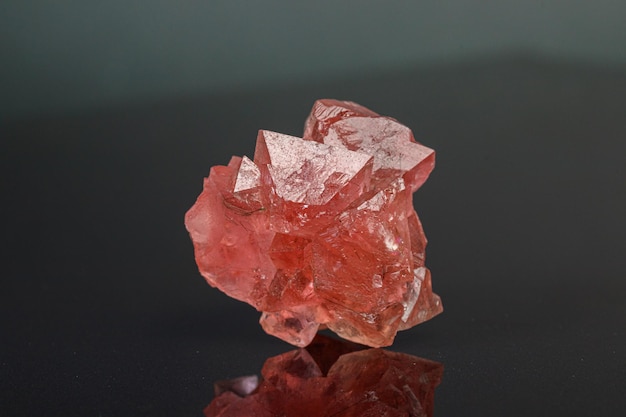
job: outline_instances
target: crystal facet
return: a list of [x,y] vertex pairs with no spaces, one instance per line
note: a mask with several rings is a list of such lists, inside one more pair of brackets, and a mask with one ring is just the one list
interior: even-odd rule
[[391,118],[381,116],[355,103],[327,99],[317,101],[306,121],[303,138],[262,130],[258,134],[254,159],[233,157],[227,166],[213,166],[196,203],[186,214],[185,223],[194,244],[196,260],[200,271],[209,284],[261,311],[261,325],[266,332],[300,347],[308,345],[320,328],[329,328],[343,338],[373,347],[390,346],[398,330],[407,329],[442,312],[440,298],[432,292],[430,272],[425,266],[426,239],[419,219],[412,205],[412,195],[426,180],[434,166],[434,151],[416,142],[410,129]]
[[[339,341],[318,335],[306,349],[299,349],[268,359],[262,369],[262,380],[254,391],[242,394],[240,388],[242,378],[237,378],[230,384],[224,381],[216,387],[215,398],[204,411],[206,417],[278,416],[347,416],[404,416],[425,417],[432,416],[434,403],[434,390],[441,381],[444,368],[441,364],[406,354],[377,349],[366,349],[362,346]],[[223,388],[231,385],[232,391]],[[247,380],[254,377],[243,377]]]

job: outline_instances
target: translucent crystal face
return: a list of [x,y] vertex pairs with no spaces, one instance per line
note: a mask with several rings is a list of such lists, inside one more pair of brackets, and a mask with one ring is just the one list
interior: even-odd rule
[[344,338],[370,346],[390,346],[397,332],[429,319],[442,311],[440,298],[432,293],[430,273],[424,264],[426,241],[420,221],[412,205],[412,193],[424,183],[434,166],[434,151],[416,142],[410,130],[393,119],[381,116],[355,103],[332,100],[318,100],[306,122],[304,138],[300,138],[262,130],[258,136],[254,159],[234,157],[228,166],[213,167],[197,201],[187,214],[185,221],[193,242],[199,269],[209,284],[240,300],[247,302],[262,312],[261,323],[265,331],[297,346],[308,346],[320,327],[329,328]]

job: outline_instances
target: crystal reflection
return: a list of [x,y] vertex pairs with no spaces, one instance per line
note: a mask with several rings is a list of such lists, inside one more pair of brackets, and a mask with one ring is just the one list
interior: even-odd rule
[[261,378],[254,376],[246,376],[227,381],[220,381],[215,384],[215,399],[203,410],[206,417],[224,417],[327,416],[340,417],[409,416],[413,417],[432,416],[434,403],[434,389],[442,380],[443,364],[405,354],[379,349],[367,349],[363,346],[318,335],[308,347],[295,350],[267,359],[261,371]]

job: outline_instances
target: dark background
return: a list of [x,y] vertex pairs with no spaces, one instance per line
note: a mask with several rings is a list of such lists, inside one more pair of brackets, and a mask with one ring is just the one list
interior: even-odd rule
[[[397,3],[378,26],[369,23],[380,9],[355,12],[351,1],[330,15],[294,6],[274,16],[270,7],[249,26],[242,19],[258,9],[230,10],[226,3],[211,3],[223,14],[205,13],[211,24],[202,32],[204,17],[186,2],[173,14],[155,7],[170,29],[149,25],[138,1],[116,9],[116,1],[98,10],[73,2],[51,9],[49,4],[6,2],[0,16],[12,25],[2,25],[3,117],[0,127],[1,240],[2,284],[0,295],[0,415],[198,415],[211,398],[213,380],[258,372],[266,358],[292,348],[261,332],[257,312],[209,287],[198,274],[183,220],[212,164],[225,164],[232,154],[252,156],[258,128],[298,135],[316,97],[351,99],[411,126],[418,140],[437,150],[437,168],[414,200],[429,239],[428,258],[436,290],[443,298],[445,314],[399,335],[391,348],[444,363],[444,378],[436,394],[435,416],[622,415],[626,409],[624,390],[626,375],[626,261],[626,171],[626,76],[617,3],[601,2],[592,14],[581,1],[518,5],[482,1],[477,9],[423,9]],[[108,78],[112,85],[101,87],[95,74],[106,63],[132,69],[138,78]],[[313,38],[315,25],[328,23],[325,37]],[[281,66],[264,59],[264,51],[281,60]],[[176,72],[177,54],[187,54]],[[150,62],[148,52],[167,60]],[[230,35],[216,41],[211,31]],[[288,23],[288,36],[276,27]],[[308,65],[319,60],[326,62],[322,68]]]

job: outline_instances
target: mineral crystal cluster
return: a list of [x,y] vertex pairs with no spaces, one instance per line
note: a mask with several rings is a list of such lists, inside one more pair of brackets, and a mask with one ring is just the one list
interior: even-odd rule
[[428,320],[442,311],[441,300],[432,292],[430,271],[425,267],[426,237],[412,203],[412,195],[426,180],[435,165],[435,151],[416,142],[410,129],[391,118],[382,116],[353,102],[326,99],[315,102],[301,138],[264,130],[259,131],[253,160],[246,157],[233,157],[227,166],[214,166],[205,180],[203,191],[186,215],[185,222],[193,242],[199,270],[208,283],[235,298],[250,304],[262,313],[260,323],[266,332],[299,347],[308,346],[319,329],[329,328],[344,339],[374,347],[391,345],[397,332]]
[[317,336],[306,349],[299,349],[268,359],[263,366],[261,380],[256,376],[241,377],[231,381],[221,381],[215,385],[215,399],[204,409],[205,417],[232,417],[253,416],[260,417],[289,416],[336,417],[362,417],[397,416],[430,417],[433,413],[435,388],[441,382],[443,371],[441,364],[406,354],[377,349],[360,350],[361,348],[350,343]]

